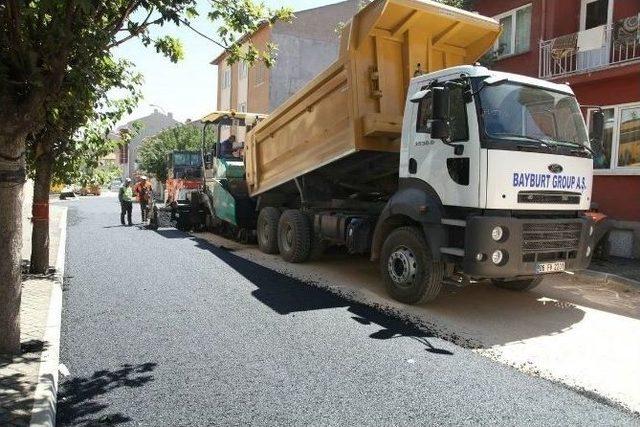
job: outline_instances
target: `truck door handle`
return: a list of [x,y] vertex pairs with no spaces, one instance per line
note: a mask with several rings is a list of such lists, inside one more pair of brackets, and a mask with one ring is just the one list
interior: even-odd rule
[[417,162],[414,158],[410,158],[409,161],[409,173],[413,174],[417,173]]

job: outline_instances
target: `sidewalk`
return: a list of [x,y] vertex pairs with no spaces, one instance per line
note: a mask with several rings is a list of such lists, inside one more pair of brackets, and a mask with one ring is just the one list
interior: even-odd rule
[[[25,276],[22,284],[21,321],[21,338],[22,354],[15,356],[0,356],[0,426],[53,425],[55,413],[55,386],[57,382],[57,373],[59,346],[59,335],[62,270],[64,261],[64,241],[66,225],[66,207],[51,205],[50,210],[50,264],[56,266],[57,270],[56,274],[49,277],[35,277]],[[32,187],[25,185],[25,205],[23,211],[23,259],[28,259],[30,254],[31,224],[30,219]]]
[[608,281],[619,282],[631,286],[635,286],[640,288],[640,260],[636,259],[630,259],[610,256],[605,260],[593,260],[586,274],[594,278],[599,278]]

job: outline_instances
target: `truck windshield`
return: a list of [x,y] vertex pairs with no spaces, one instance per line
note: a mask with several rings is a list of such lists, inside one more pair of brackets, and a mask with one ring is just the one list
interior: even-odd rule
[[480,92],[481,113],[486,134],[494,140],[511,140],[516,139],[546,145],[585,146],[589,149],[589,143],[583,118],[576,100],[574,96],[540,88],[507,82],[498,85],[484,87]]
[[174,166],[201,166],[201,153],[174,153]]

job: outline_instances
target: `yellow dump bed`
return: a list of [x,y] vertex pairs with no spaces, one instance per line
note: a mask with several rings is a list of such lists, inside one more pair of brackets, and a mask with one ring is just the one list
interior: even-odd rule
[[492,46],[500,31],[499,24],[493,19],[426,0],[376,0],[356,14],[343,30],[338,60],[294,95],[249,133],[245,150],[249,193],[254,196],[290,181],[297,177],[361,150],[398,152],[403,113],[407,88],[416,71],[426,73],[449,67],[475,62]]

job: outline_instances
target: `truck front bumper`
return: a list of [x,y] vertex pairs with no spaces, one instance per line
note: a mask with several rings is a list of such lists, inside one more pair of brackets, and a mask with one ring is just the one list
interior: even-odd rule
[[[528,219],[505,217],[475,216],[467,221],[465,233],[465,252],[463,266],[465,273],[474,278],[509,278],[539,275],[541,269],[551,263],[564,262],[564,269],[574,271],[584,269],[589,265],[595,244],[594,224],[589,217],[545,219]],[[491,232],[497,227],[502,228],[502,237],[496,241]],[[501,251],[501,256],[494,256],[495,251]],[[494,262],[500,257],[500,262]]]

